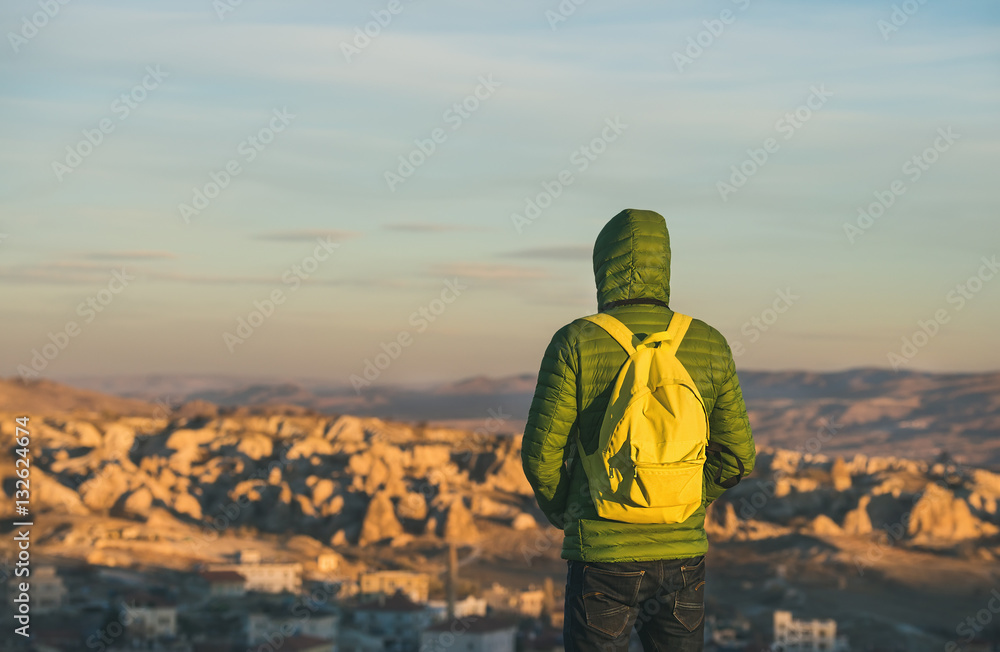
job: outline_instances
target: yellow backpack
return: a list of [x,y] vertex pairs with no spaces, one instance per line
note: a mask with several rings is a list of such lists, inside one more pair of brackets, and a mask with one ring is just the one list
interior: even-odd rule
[[633,346],[634,334],[619,320],[605,312],[583,318],[605,329],[630,355],[620,370],[601,426],[599,443],[595,451],[588,456],[578,438],[579,454],[589,481],[590,491],[598,513],[603,518],[631,523],[679,523],[691,516],[702,504],[704,467],[709,436],[708,414],[700,392],[686,369],[675,354],[692,320],[689,316],[675,312],[666,331],[651,334],[638,344]]

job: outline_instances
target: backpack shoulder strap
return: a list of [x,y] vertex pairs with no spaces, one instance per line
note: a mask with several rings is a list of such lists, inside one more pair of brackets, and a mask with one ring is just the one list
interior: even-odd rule
[[[678,348],[692,321],[690,316],[680,313],[674,312],[667,329],[661,332],[652,333],[639,343],[640,346],[662,341],[667,342],[667,347],[671,353],[676,354]],[[625,350],[630,356],[635,353],[636,347],[634,343],[635,335],[618,319],[606,313],[599,313],[582,318],[599,326],[609,333]]]
[[644,339],[639,346],[650,344],[657,342],[666,342],[665,348],[676,355],[677,350],[692,321],[691,317],[687,315],[675,312],[672,317],[667,329],[664,331],[651,334]]
[[675,312],[671,319],[667,331],[668,345],[672,353],[676,354],[679,346],[689,327],[692,322],[692,317],[687,315]]
[[637,351],[633,343],[635,336],[623,323],[614,317],[605,313],[599,313],[582,318],[599,326],[609,333],[625,350],[630,357]]

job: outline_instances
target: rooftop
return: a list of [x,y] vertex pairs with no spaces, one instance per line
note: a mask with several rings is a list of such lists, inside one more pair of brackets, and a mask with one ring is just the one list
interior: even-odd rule
[[216,571],[203,571],[199,574],[202,578],[211,583],[245,583],[247,578],[235,571],[221,570]]
[[422,605],[414,602],[402,592],[398,591],[391,596],[387,597],[381,597],[361,603],[355,609],[365,611],[378,611],[411,612],[420,611],[426,608]]

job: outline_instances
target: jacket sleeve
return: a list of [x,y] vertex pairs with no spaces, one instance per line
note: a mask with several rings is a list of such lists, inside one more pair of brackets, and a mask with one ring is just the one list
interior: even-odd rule
[[577,356],[563,328],[555,334],[547,347],[542,360],[522,442],[521,454],[523,470],[533,490],[540,508],[552,525],[563,529],[569,483],[568,473],[564,462],[568,446],[576,445],[571,435],[575,430],[577,422]]
[[[710,440],[725,445],[739,457],[744,466],[744,477],[754,469],[756,450],[752,435],[746,408],[730,347],[723,338],[726,362],[716,400],[709,418]],[[706,504],[710,504],[726,490],[714,481],[722,464],[722,479],[725,480],[739,473],[739,469],[732,456],[725,454],[710,453],[705,466],[706,496]]]

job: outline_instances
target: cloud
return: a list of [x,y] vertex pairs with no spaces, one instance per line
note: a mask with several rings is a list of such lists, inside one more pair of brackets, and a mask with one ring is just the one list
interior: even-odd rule
[[130,260],[144,260],[173,259],[178,257],[173,252],[159,251],[131,250],[133,251],[107,252],[94,252],[83,255],[86,259],[94,260],[125,261]]
[[[224,275],[172,272],[154,272],[128,265],[107,266],[95,263],[57,262],[58,263],[14,265],[0,267],[0,280],[22,283],[61,285],[102,285],[108,282],[115,270],[123,270],[143,282],[156,281],[170,283],[205,285],[245,285],[278,286],[283,284],[282,277],[271,275]],[[406,288],[407,281],[384,278],[373,278],[367,279],[354,277],[334,279],[312,277],[301,281],[304,286]]]
[[0,279],[23,283],[54,284],[60,285],[95,284],[105,284],[110,279],[113,271],[124,268],[127,273],[131,274],[136,270],[129,266],[116,265],[112,266],[89,262],[60,261],[52,263],[11,265],[0,267]]
[[546,260],[591,260],[593,249],[592,245],[564,245],[566,246],[542,247],[529,248],[508,252],[500,255],[505,257],[516,258],[543,259]]
[[547,278],[549,276],[543,269],[512,265],[473,263],[434,264],[431,268],[431,273],[438,275],[481,280],[498,281],[535,279]]
[[[283,280],[280,276],[258,275],[225,275],[170,273],[149,273],[144,275],[145,279],[164,282],[221,285],[252,285],[275,286],[283,284]],[[313,285],[320,286],[349,287],[394,287],[398,285],[395,281],[377,278],[367,279],[353,277],[349,278],[331,279],[317,278],[312,276],[302,281],[303,286]]]
[[411,223],[392,223],[382,226],[387,230],[408,232],[425,233],[457,231],[481,231],[488,230],[484,227],[478,226],[445,224],[439,223],[417,222]]
[[281,231],[256,235],[254,239],[274,241],[289,242],[314,241],[319,238],[329,238],[335,241],[340,241],[360,236],[361,234],[353,231],[314,229],[308,229],[304,230],[299,230]]

